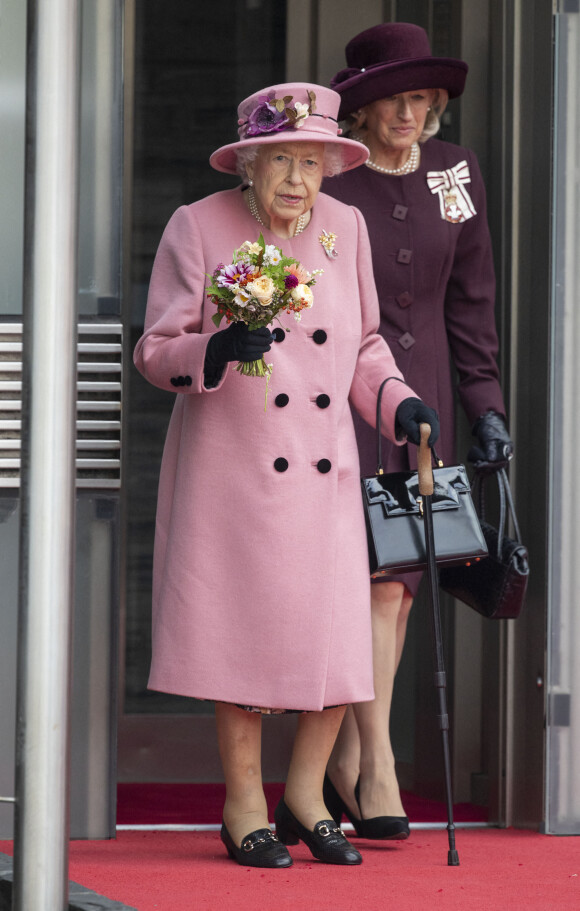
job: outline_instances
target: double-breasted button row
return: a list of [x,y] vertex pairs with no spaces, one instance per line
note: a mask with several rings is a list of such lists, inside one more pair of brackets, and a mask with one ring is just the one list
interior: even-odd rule
[[[322,329],[316,329],[310,337],[315,344],[320,345],[324,344],[328,340],[328,335],[326,331]],[[320,408],[325,410],[330,404],[330,398],[326,393],[321,393],[311,400]],[[280,473],[287,471],[289,467],[289,463],[287,459],[283,457],[279,457],[274,461],[273,466],[276,471]],[[332,466],[330,460],[326,459],[321,459],[313,464],[319,472],[324,474],[329,472]],[[287,406],[290,400],[289,395],[285,393],[279,393],[274,400],[277,407],[282,408]],[[285,340],[286,334],[284,330],[280,327],[276,327],[273,331],[274,341],[279,343]]]
[[[325,330],[318,329],[313,332],[311,337],[314,342],[319,345],[324,344],[327,340],[328,336]],[[280,327],[277,327],[271,331],[276,343],[280,343],[284,341],[286,334],[285,330]]]
[[191,376],[187,375],[183,376],[172,377],[170,380],[171,384],[175,387],[188,386],[192,386],[192,380]]
[[[311,464],[316,467],[319,472],[323,474],[330,472],[332,467],[331,461],[323,458]],[[274,461],[274,467],[276,471],[282,473],[289,469],[289,461],[281,456]]]
[[[312,400],[319,408],[324,409],[329,407],[331,401],[330,398],[327,394],[321,393]],[[287,393],[279,393],[274,400],[276,406],[282,408],[288,405],[290,399]]]

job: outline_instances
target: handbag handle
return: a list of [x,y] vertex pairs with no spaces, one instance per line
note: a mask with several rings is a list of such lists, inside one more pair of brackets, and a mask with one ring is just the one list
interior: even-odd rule
[[381,475],[384,473],[382,465],[382,445],[381,422],[382,418],[381,406],[383,390],[387,382],[391,380],[396,380],[400,382],[404,381],[398,377],[389,377],[380,384],[377,396],[376,415],[376,431],[377,461],[376,476]]
[[[510,485],[505,468],[501,468],[493,474],[495,474],[498,486],[500,513],[498,527],[497,553],[498,559],[501,557],[501,547],[505,532],[507,510],[508,508],[514,530],[515,537],[518,543],[521,544],[521,536],[518,522],[514,506]],[[481,519],[485,521],[485,510],[484,477],[477,472],[471,489],[474,494],[477,486],[478,494],[479,514]]]
[[519,526],[514,507],[511,489],[505,468],[501,468],[500,472],[508,505],[510,512],[512,522],[514,529],[514,533],[518,543],[521,543],[521,536]]

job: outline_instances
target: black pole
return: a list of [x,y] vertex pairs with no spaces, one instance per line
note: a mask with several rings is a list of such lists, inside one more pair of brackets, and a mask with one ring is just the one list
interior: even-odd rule
[[455,828],[453,820],[453,810],[449,737],[449,720],[446,696],[446,672],[445,672],[437,570],[436,567],[431,496],[423,496],[428,567],[428,576],[431,606],[431,625],[434,677],[438,706],[438,723],[442,738],[446,799],[448,823],[447,827],[449,847],[448,856],[448,866],[459,866],[458,854],[455,845]]
[[439,596],[439,589],[433,526],[432,497],[434,486],[431,452],[427,442],[432,428],[427,424],[421,424],[421,440],[418,456],[418,465],[419,491],[422,498],[427,564],[428,585],[430,594],[432,646],[435,685],[438,704],[438,722],[442,737],[446,799],[448,823],[447,827],[449,847],[448,856],[448,866],[459,866],[459,860],[455,845],[455,828],[453,820],[453,810],[449,740],[449,719],[446,698],[446,676],[445,672]]

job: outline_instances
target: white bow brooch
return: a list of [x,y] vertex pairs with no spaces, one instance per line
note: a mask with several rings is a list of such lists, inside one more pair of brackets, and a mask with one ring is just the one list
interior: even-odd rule
[[453,167],[443,171],[428,171],[426,177],[428,186],[432,193],[439,195],[441,218],[451,223],[461,223],[477,214],[471,198],[465,185],[471,182],[469,167],[465,159]]

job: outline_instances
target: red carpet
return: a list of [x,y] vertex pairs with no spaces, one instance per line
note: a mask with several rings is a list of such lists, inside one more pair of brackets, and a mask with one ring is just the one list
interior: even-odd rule
[[[224,784],[120,783],[118,787],[117,824],[124,825],[197,824],[220,824],[225,792]],[[409,793],[403,793],[403,802],[411,823],[447,822],[445,805],[436,801],[426,800]],[[487,809],[466,804],[456,804],[454,808],[454,822],[487,822]],[[269,818],[273,820],[273,810],[283,792],[283,784],[272,783],[264,785],[269,809]]]
[[[356,840],[365,858],[361,867],[332,867],[315,862],[303,844],[290,849],[295,862],[291,869],[276,871],[244,868],[229,860],[216,832],[120,832],[116,840],[100,842],[74,841],[70,847],[70,880],[141,911],[306,911],[334,908],[344,911],[525,911],[569,911],[580,908],[580,837],[543,836],[533,832],[484,828],[457,831],[457,846],[461,866],[447,867],[447,834],[445,830],[415,830],[407,842],[377,843]],[[11,842],[0,842],[0,852],[11,853]]]

